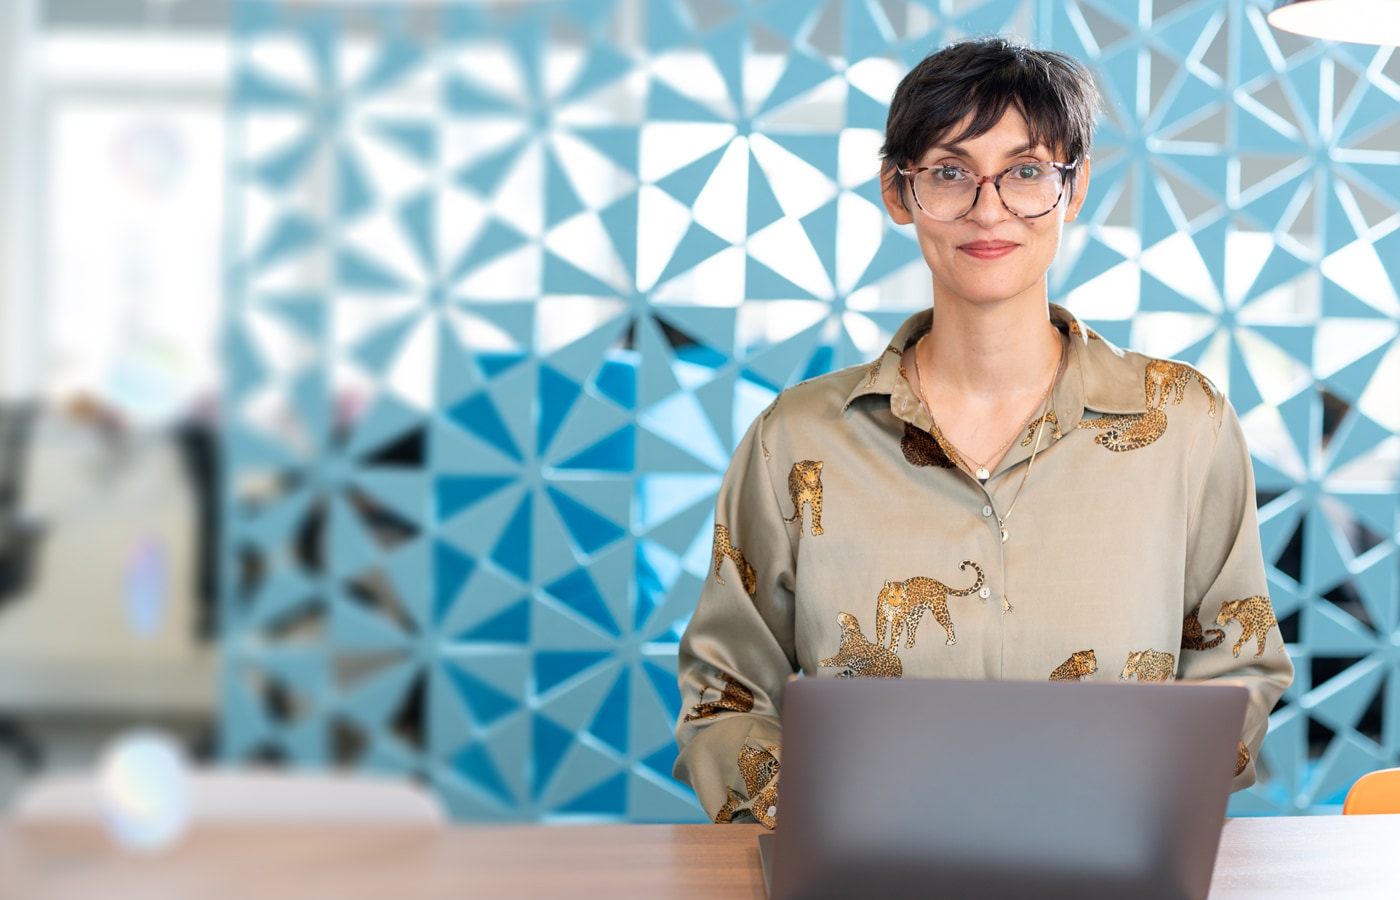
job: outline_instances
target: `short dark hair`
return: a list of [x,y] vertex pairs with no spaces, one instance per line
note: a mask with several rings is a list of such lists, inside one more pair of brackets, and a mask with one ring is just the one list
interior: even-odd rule
[[[910,165],[936,144],[974,138],[994,128],[1013,104],[1025,119],[1031,140],[1065,157],[1062,161],[1084,161],[1090,149],[1100,96],[1089,72],[1080,62],[1062,53],[1040,49],[1000,36],[964,40],[931,53],[904,76],[891,99],[881,157],[888,164],[886,174],[903,195],[905,179],[896,169]],[[966,119],[967,123],[957,135],[950,133]],[[1076,173],[1070,173],[1071,187]]]

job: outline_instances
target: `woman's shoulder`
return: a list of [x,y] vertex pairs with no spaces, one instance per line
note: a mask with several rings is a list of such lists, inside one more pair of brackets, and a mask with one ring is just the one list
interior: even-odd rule
[[1118,347],[1096,336],[1084,340],[1085,363],[1083,367],[1086,417],[1096,413],[1129,416],[1147,416],[1179,423],[1176,429],[1180,433],[1185,423],[1216,431],[1231,413],[1228,401],[1216,383],[1197,367],[1183,361]]
[[778,425],[790,425],[815,419],[824,419],[839,416],[852,392],[869,376],[870,363],[842,369],[804,380],[781,391],[766,410],[764,416],[766,421]]

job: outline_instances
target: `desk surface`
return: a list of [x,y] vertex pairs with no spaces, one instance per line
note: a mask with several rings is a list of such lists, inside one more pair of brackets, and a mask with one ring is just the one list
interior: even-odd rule
[[[146,900],[239,900],[293,897],[307,900],[400,897],[429,898],[622,898],[765,898],[756,845],[757,825],[628,826],[479,828],[248,826],[209,827],[193,831],[177,848],[157,856],[135,857],[119,852],[96,829],[74,826],[0,827],[0,897],[45,900],[140,897]],[[1226,823],[1211,893],[1211,900],[1317,898],[1393,898],[1400,894],[1393,853],[1400,844],[1400,816],[1233,819]]]

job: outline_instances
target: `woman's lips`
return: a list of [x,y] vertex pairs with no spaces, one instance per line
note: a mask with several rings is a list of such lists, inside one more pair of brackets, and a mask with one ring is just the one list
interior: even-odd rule
[[1000,241],[978,241],[958,246],[958,249],[978,259],[988,260],[1001,258],[1013,251],[1018,245],[1012,242]]

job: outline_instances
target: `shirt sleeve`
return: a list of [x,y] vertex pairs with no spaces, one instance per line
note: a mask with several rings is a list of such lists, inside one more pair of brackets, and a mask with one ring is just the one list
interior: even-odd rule
[[1222,404],[1222,419],[1209,452],[1204,477],[1199,479],[1188,529],[1185,613],[1179,678],[1237,684],[1249,690],[1249,702],[1234,767],[1233,791],[1250,786],[1256,779],[1255,764],[1271,710],[1293,680],[1293,669],[1270,602],[1260,540],[1252,464],[1237,416],[1228,402]]
[[794,535],[782,514],[764,442],[764,426],[776,407],[770,407],[750,428],[737,449],[718,496],[711,561],[697,606],[679,645],[678,676],[682,701],[676,736],[680,750],[673,774],[694,789],[704,809],[717,822],[757,820],[771,829],[776,815],[781,733],[779,715],[783,685],[798,669],[794,644]]

